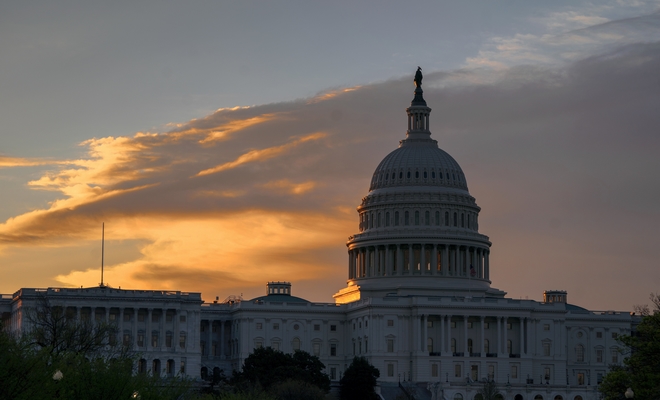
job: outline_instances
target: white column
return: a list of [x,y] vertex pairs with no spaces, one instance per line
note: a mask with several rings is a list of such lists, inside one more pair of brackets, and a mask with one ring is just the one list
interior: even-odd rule
[[152,314],[153,310],[152,308],[148,308],[147,320],[146,329],[145,339],[146,343],[146,350],[149,351],[152,349],[151,343],[152,327],[151,325],[152,321]]
[[378,276],[382,276],[383,272],[381,267],[380,254],[380,250],[379,246],[375,246],[374,263],[375,264],[374,269],[374,274]]
[[438,246],[437,244],[433,244],[431,256],[431,274],[433,275],[437,275],[438,273],[437,269],[438,259]]
[[447,274],[448,276],[449,258],[449,247],[450,246],[446,245],[445,246],[442,250],[441,257],[442,258],[441,265],[441,274],[446,276]]
[[485,357],[486,356],[485,351],[485,345],[484,347],[485,341],[485,331],[484,327],[485,321],[485,317],[481,315],[480,320],[480,339],[481,343],[480,348],[481,357]]
[[463,319],[464,331],[464,355],[465,357],[469,357],[470,353],[468,347],[468,316],[464,315]]
[[420,272],[421,274],[425,274],[427,273],[426,268],[426,256],[425,251],[426,253],[425,245],[426,244],[422,243],[420,249]]

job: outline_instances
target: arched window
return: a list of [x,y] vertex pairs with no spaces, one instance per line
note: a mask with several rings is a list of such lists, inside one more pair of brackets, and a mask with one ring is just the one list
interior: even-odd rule
[[583,400],[583,397],[579,395],[578,395],[574,397],[574,400]]
[[300,339],[296,337],[292,341],[292,349],[293,351],[300,350],[300,346],[301,344]]
[[419,178],[419,171],[416,171],[415,174],[415,178]]
[[385,225],[386,227],[390,226],[390,213],[388,212],[386,212],[385,217]]
[[465,216],[462,212],[461,217],[461,227],[464,228],[465,226]]
[[582,345],[578,345],[575,347],[576,357],[576,361],[579,362],[584,362],[584,348]]
[[434,180],[436,176],[435,171],[432,171],[431,175]]
[[399,179],[402,179],[403,178],[403,174],[402,170],[399,174]]
[[411,172],[409,170],[407,173],[407,177],[409,180],[411,176]]
[[463,400],[463,395],[459,393],[456,393],[453,398],[455,400]]
[[430,225],[430,213],[429,211],[425,211],[425,225]]
[[537,394],[534,398],[534,400],[543,400],[543,396],[539,394]]
[[420,223],[420,216],[419,211],[415,211],[415,225],[419,225]]
[[152,372],[153,376],[160,376],[161,368],[161,363],[159,359],[155,359],[152,363]]
[[410,212],[406,211],[404,213],[404,223],[405,225],[409,225],[409,213]]
[[458,213],[454,212],[453,217],[454,221],[453,222],[453,226],[456,227],[458,226],[458,221],[457,214]]
[[147,363],[145,359],[140,359],[138,362],[138,373],[146,373],[147,371]]
[[424,171],[423,176],[426,180],[427,177],[427,171]]
[[394,215],[394,225],[397,226],[399,225],[399,213],[397,210]]
[[208,378],[208,371],[207,367],[202,367],[201,370],[201,377],[204,381],[205,380]]
[[440,213],[441,212],[437,211],[435,213],[435,225],[439,225],[440,223]]
[[380,228],[381,224],[381,215],[380,211],[377,215],[377,227]]
[[514,400],[522,400],[524,399],[522,395],[521,394],[517,394],[514,398]]
[[367,229],[369,228],[369,215],[367,214],[365,214],[365,221],[364,228]]
[[556,395],[554,398],[554,400],[563,400],[563,397],[560,395]]
[[446,210],[444,217],[444,224],[445,226],[449,226],[449,214]]
[[484,351],[487,353],[491,352],[490,351],[489,345],[489,341],[488,339],[484,339]]

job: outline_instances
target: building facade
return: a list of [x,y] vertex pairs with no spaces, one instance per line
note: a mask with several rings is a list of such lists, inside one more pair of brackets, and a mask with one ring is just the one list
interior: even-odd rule
[[598,398],[597,387],[610,365],[622,363],[617,336],[629,334],[635,321],[629,312],[591,311],[568,303],[565,291],[545,291],[542,301],[509,299],[504,291],[491,287],[489,256],[491,241],[479,231],[478,215],[481,210],[468,190],[467,181],[459,164],[430,137],[430,110],[423,97],[421,70],[417,72],[415,94],[407,113],[407,137],[376,167],[368,193],[358,208],[359,231],[348,239],[347,286],[334,294],[335,303],[315,303],[293,296],[289,282],[269,282],[265,295],[251,300],[230,298],[222,302],[203,303],[199,293],[115,289],[111,287],[27,289],[0,298],[0,309],[5,326],[16,332],[27,331],[25,312],[42,296],[81,319],[116,321],[122,341],[142,353],[137,370],[169,375],[184,373],[195,378],[239,368],[255,347],[269,346],[287,353],[302,349],[321,358],[332,381],[338,381],[354,356],[364,356],[381,371],[380,381],[383,388],[405,382],[416,383],[439,399],[474,399],[483,378],[495,381],[506,400],[585,400]]

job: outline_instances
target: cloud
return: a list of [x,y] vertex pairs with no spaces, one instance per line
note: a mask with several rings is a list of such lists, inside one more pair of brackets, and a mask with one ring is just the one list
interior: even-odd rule
[[[66,246],[70,253],[93,251],[98,243],[100,222],[106,222],[106,236],[126,257],[108,264],[108,282],[115,286],[204,292],[205,298],[244,292],[246,297],[261,295],[266,280],[293,280],[306,290],[295,295],[328,302],[346,278],[345,238],[357,231],[356,207],[368,189],[372,171],[406,134],[406,108],[412,98],[412,76],[408,76],[289,102],[219,110],[206,117],[172,127],[169,131],[90,139],[82,143],[86,156],[56,164],[44,164],[47,170],[28,184],[35,190],[49,190],[60,196],[46,207],[15,216],[0,224],[0,257],[4,292],[38,284],[43,275],[45,284],[90,285],[98,284],[98,263],[54,265],[56,253]],[[480,230],[494,241],[491,260],[493,284],[517,296],[539,297],[544,289],[565,287],[576,304],[614,308],[642,302],[658,285],[654,252],[660,183],[654,177],[660,169],[658,125],[660,52],[656,14],[570,31],[584,43],[566,36],[541,37],[513,36],[511,40],[493,39],[492,51],[479,62],[501,66],[496,72],[482,67],[425,73],[424,95],[430,107],[432,137],[462,165],[472,193],[481,207]],[[29,258],[43,266],[43,274],[26,277],[10,265],[24,265]],[[556,54],[574,52],[561,63],[544,62]],[[627,303],[613,304],[612,293],[628,293]],[[624,32],[637,29],[654,34],[637,36]],[[570,16],[578,23],[589,23],[579,15]],[[6,164],[20,164],[19,159],[9,159]],[[602,45],[589,48],[589,39]]]
[[48,165],[66,164],[66,161],[60,161],[44,159],[26,158],[13,157],[5,156],[0,155],[0,168],[23,167],[39,166]]

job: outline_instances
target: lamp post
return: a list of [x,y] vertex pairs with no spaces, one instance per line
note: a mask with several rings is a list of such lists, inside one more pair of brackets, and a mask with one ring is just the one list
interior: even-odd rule
[[63,378],[63,374],[58,368],[52,376],[52,378],[55,382],[56,387],[55,392],[55,397],[58,398],[60,397],[60,392],[59,394],[60,389],[59,384],[60,380]]
[[625,392],[624,394],[626,399],[630,399],[634,398],[634,394],[633,390],[629,387]]

